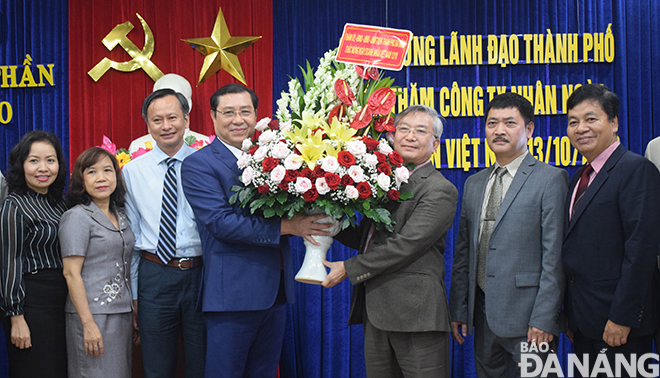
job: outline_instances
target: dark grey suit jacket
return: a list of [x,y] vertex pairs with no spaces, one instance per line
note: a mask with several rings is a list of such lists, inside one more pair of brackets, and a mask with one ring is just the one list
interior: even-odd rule
[[396,205],[392,211],[392,218],[396,223],[394,231],[390,233],[385,230],[374,232],[366,251],[363,245],[371,225],[368,221],[357,229],[348,229],[337,238],[346,245],[361,250],[358,255],[345,261],[345,269],[354,287],[349,324],[362,324],[365,308],[368,313],[369,320],[376,328],[387,331],[408,332],[439,331],[449,332],[450,328],[444,281],[444,263],[445,237],[453,222],[456,209],[458,193],[454,185],[447,180],[430,163],[421,167],[411,175],[408,183],[402,185],[401,191],[411,190],[413,197]]
[[[528,154],[522,162],[504,198],[495,222],[489,245],[486,275],[486,313],[489,326],[495,334],[501,337],[521,337],[527,335],[528,327],[532,326],[555,335],[559,333],[559,318],[565,285],[561,261],[564,204],[567,192],[568,175],[567,171],[549,166]],[[471,335],[473,325],[476,285],[478,245],[482,205],[489,176],[494,168],[490,167],[469,177],[465,184],[461,212],[460,228],[455,250],[449,301],[452,320],[466,323]]]

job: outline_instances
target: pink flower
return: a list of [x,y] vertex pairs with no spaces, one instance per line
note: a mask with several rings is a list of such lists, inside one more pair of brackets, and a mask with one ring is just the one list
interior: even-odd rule
[[131,155],[131,159],[134,159],[150,151],[151,150],[147,149],[140,147],[142,148],[140,148],[132,154]]
[[315,182],[315,186],[319,195],[324,195],[330,191],[331,190],[327,183],[325,178],[323,177],[321,178],[317,178]]
[[286,169],[281,165],[277,165],[270,173],[270,178],[274,183],[279,184],[284,178],[286,174]]
[[198,150],[205,146],[206,145],[204,141],[200,139],[190,145],[190,147],[194,148]]
[[114,155],[115,154],[116,154],[117,149],[115,144],[111,142],[111,141],[107,136],[103,136],[103,143],[101,146],[97,146],[104,149],[108,151]]
[[295,185],[295,188],[298,193],[303,193],[312,188],[312,184],[310,179],[305,177],[297,177]]

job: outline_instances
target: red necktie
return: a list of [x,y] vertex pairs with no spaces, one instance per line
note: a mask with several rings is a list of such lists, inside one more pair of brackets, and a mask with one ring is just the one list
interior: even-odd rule
[[590,174],[594,171],[592,165],[588,164],[582,173],[580,179],[575,197],[572,211],[574,212],[578,204],[582,198],[588,187],[590,178]]

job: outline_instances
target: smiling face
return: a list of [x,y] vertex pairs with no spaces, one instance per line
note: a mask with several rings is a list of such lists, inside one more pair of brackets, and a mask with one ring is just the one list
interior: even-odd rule
[[147,122],[150,134],[156,142],[159,148],[169,156],[173,156],[182,147],[184,134],[185,130],[188,126],[189,120],[187,115],[184,115],[177,97],[173,95],[169,95],[164,97],[156,99],[150,104],[147,113]]
[[405,165],[412,163],[419,165],[429,160],[434,151],[438,148],[440,141],[435,138],[433,130],[433,120],[431,116],[423,112],[417,111],[407,115],[398,122],[393,141],[394,148],[401,156]]
[[83,175],[85,190],[96,204],[108,202],[111,195],[115,190],[117,179],[113,163],[108,156],[104,156],[92,165],[83,170]]
[[617,140],[618,122],[617,116],[610,120],[597,101],[593,100],[585,100],[568,111],[568,119],[567,134],[573,146],[590,162],[591,162],[613,143]]
[[527,149],[527,141],[531,136],[535,125],[531,122],[526,125],[524,120],[518,109],[514,107],[509,108],[490,109],[487,116],[486,123],[486,137],[489,148],[495,153],[496,160],[500,166],[506,165],[524,153]]
[[28,155],[23,165],[26,184],[30,189],[42,194],[46,194],[50,185],[56,180],[59,170],[59,166],[57,156],[55,149],[50,143],[43,141],[37,141],[32,144]]
[[212,109],[210,114],[214,124],[216,136],[224,142],[230,145],[240,149],[244,139],[251,137],[254,132],[256,123],[256,114],[249,92],[241,92],[239,93],[229,93],[219,97],[218,105],[216,109]]

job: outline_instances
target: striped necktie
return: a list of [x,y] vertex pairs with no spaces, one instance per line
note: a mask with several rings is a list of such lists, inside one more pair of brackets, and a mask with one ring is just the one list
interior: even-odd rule
[[494,173],[494,181],[491,188],[485,212],[481,234],[478,244],[477,285],[485,292],[486,264],[490,238],[493,232],[494,224],[501,206],[503,194],[503,177],[507,170],[502,167],[497,167]]
[[174,165],[177,160],[169,157],[166,161],[168,168],[165,177],[163,189],[159,235],[159,239],[156,254],[165,265],[174,257],[176,249],[176,220],[177,198],[177,179]]

